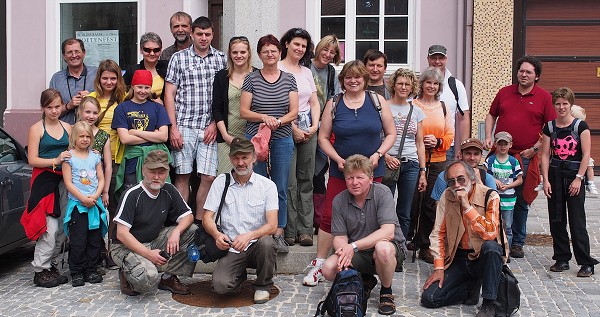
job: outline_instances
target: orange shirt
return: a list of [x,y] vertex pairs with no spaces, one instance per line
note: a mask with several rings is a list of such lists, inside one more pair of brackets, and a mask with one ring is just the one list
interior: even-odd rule
[[[445,115],[440,101],[431,107],[423,104],[419,99],[414,99],[413,104],[421,109],[425,113],[426,117],[422,122],[423,135],[434,135],[437,139],[441,139],[441,143],[438,147],[433,149],[431,156],[431,162],[442,162],[446,160],[446,152],[450,147],[454,139],[454,127],[452,121],[452,114],[447,111],[446,117]],[[426,147],[426,152],[428,151]]]

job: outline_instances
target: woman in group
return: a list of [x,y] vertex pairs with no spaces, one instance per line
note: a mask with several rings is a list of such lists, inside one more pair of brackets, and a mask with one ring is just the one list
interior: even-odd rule
[[569,261],[572,257],[567,230],[567,219],[569,224],[573,251],[576,261],[581,267],[577,274],[578,277],[589,277],[594,274],[594,265],[600,263],[590,255],[590,248],[589,237],[586,227],[584,176],[589,162],[591,146],[591,138],[588,124],[584,121],[574,118],[571,112],[571,108],[574,103],[574,92],[565,86],[555,90],[552,94],[552,99],[557,115],[557,119],[549,122],[543,127],[542,154],[541,162],[545,194],[548,198],[548,207],[550,222],[550,230],[553,240],[553,258],[556,262],[550,267],[550,271],[561,272],[569,269]]
[[[315,286],[324,279],[321,268],[333,245],[333,237],[331,233],[332,201],[335,196],[347,188],[342,170],[347,157],[354,154],[361,154],[369,158],[374,166],[374,180],[380,183],[384,173],[385,162],[383,156],[393,145],[396,139],[396,133],[391,111],[387,103],[383,97],[366,91],[369,76],[366,67],[361,61],[355,60],[345,64],[338,78],[345,93],[339,98],[334,98],[328,101],[322,116],[318,137],[319,145],[330,160],[330,166],[325,205],[319,229],[317,245],[317,257],[308,265],[309,271],[302,281],[305,286]],[[371,100],[372,96],[376,97],[382,108],[379,112],[376,106],[377,101]],[[329,141],[333,133],[336,139],[333,144]],[[383,140],[381,136],[382,130],[384,134]]]
[[231,171],[233,167],[229,159],[229,145],[234,137],[243,137],[246,126],[246,121],[240,117],[240,99],[242,91],[242,87],[245,77],[254,69],[251,65],[251,58],[252,52],[248,39],[242,35],[238,37],[232,37],[229,42],[227,68],[221,70],[216,73],[213,83],[213,102],[212,104],[213,116],[217,126],[218,160],[217,175]]
[[278,252],[286,253],[290,250],[284,239],[284,230],[287,220],[287,194],[289,173],[294,146],[292,136],[292,122],[298,118],[298,89],[293,75],[279,70],[278,64],[281,54],[281,45],[275,36],[269,34],[260,38],[257,45],[257,52],[263,64],[263,69],[250,73],[244,80],[240,102],[240,116],[247,121],[245,136],[250,139],[257,134],[260,124],[264,124],[272,131],[269,149],[269,160],[270,173],[267,175],[267,162],[257,162],[253,170],[261,175],[270,177],[277,187],[279,204],[278,217],[278,228],[274,236]]
[[[392,171],[397,170],[397,181],[390,180],[386,185],[390,187],[393,194],[398,186],[396,211],[403,234],[407,237],[410,224],[410,216],[413,198],[417,186],[420,193],[425,190],[427,183],[425,169],[425,149],[423,141],[423,130],[422,125],[425,115],[419,107],[413,105],[408,99],[416,96],[419,92],[419,82],[415,73],[400,67],[389,79],[388,88],[393,97],[388,101],[393,117],[395,128],[397,134],[396,141],[393,146],[385,155],[386,171]],[[405,128],[406,132],[400,155],[400,145]]]
[[165,84],[164,79],[166,75],[169,60],[159,60],[162,49],[162,40],[158,34],[151,32],[143,34],[140,40],[140,52],[144,58],[139,63],[128,68],[124,75],[125,84],[130,87],[131,81],[136,70],[149,70],[152,74],[152,100],[161,104],[163,104],[164,96],[164,90]]
[[420,74],[420,92],[417,98],[413,100],[413,104],[422,110],[425,114],[425,118],[422,122],[423,141],[426,152],[426,180],[427,184],[425,192],[420,199],[413,201],[411,221],[411,229],[409,229],[409,238],[413,228],[416,228],[412,245],[420,248],[419,258],[429,263],[433,263],[433,258],[429,249],[430,244],[429,239],[435,220],[436,208],[435,201],[430,197],[436,179],[445,166],[446,152],[450,147],[454,138],[454,130],[451,115],[447,113],[446,105],[440,99],[443,88],[444,77],[439,69],[430,66]]
[[[338,74],[331,62],[338,66],[341,60],[339,41],[335,35],[327,35],[320,40],[315,49],[315,53],[310,68],[314,78],[317,91],[317,95],[320,106],[320,113],[322,113],[326,104],[327,100],[331,99],[334,95],[340,92],[340,84],[337,78]],[[326,188],[325,183],[325,175],[329,167],[328,159],[317,144],[317,148],[315,156],[315,164],[313,182],[313,201],[314,209],[313,226],[318,229],[324,205]]]
[[[40,103],[42,111],[42,119],[30,127],[28,137],[28,162],[33,168],[31,186],[31,194],[21,220],[27,236],[31,240],[36,241],[32,264],[35,273],[33,281],[35,285],[48,288],[57,286],[68,282],[68,278],[60,274],[54,262],[61,245],[66,239],[62,224],[68,198],[62,175],[61,167],[63,162],[71,157],[68,150],[71,127],[68,123],[59,120],[63,102],[59,92],[49,87],[41,93]],[[58,210],[54,200],[59,199],[60,204]]]
[[288,188],[288,200],[287,225],[285,229],[285,240],[289,245],[293,245],[297,242],[303,246],[313,246],[312,238],[314,210],[312,192],[313,194],[313,182],[317,141],[316,133],[319,125],[320,109],[314,80],[310,69],[304,66],[310,64],[310,57],[312,53],[313,45],[310,35],[307,31],[300,28],[292,28],[285,33],[280,40],[282,49],[281,60],[278,64],[279,69],[294,76],[298,90],[298,119],[292,122],[292,134],[295,145],[290,170]]

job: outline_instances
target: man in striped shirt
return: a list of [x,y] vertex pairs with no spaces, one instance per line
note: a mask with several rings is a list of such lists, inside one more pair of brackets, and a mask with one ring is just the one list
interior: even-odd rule
[[[505,261],[500,243],[499,206],[499,196],[494,190],[488,194],[489,188],[477,182],[473,168],[463,161],[457,161],[446,167],[446,179],[448,186],[438,204],[435,224],[430,237],[431,244],[430,248],[434,259],[434,271],[425,283],[420,304],[426,307],[433,308],[461,303],[472,305],[478,304],[480,287],[482,287],[483,304],[476,316],[495,316],[495,304],[502,266]],[[509,253],[505,246],[505,254]]]

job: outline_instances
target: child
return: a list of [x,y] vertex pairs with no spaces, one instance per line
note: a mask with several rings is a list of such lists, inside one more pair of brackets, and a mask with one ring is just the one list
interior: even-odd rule
[[523,181],[522,176],[523,172],[517,159],[507,153],[512,146],[512,136],[507,132],[502,131],[495,135],[496,149],[496,153],[489,156],[485,163],[488,173],[494,176],[500,196],[500,209],[507,239],[510,247],[512,240],[512,224],[514,207],[516,203],[516,193],[514,188],[522,184]]
[[[590,157],[588,165],[586,172],[586,177],[587,181],[586,186],[586,191],[593,195],[598,195],[598,191],[595,185],[594,180],[594,170],[593,172],[594,164],[594,160]],[[576,105],[572,105],[571,110],[571,115],[575,118],[581,119],[584,122],[586,118],[586,114],[585,109],[580,106]]]
[[100,197],[105,184],[100,155],[95,153],[90,147],[94,142],[94,137],[91,126],[80,121],[74,125],[69,139],[71,158],[62,164],[64,182],[68,192],[69,201],[66,210],[64,220],[64,231],[70,238],[69,267],[71,274],[73,287],[83,286],[86,281],[93,283],[99,283],[103,280],[96,268],[100,257],[102,237],[106,234],[108,226],[107,219],[107,213],[103,206]]
[[159,149],[170,153],[165,143],[168,138],[168,131],[171,124],[165,107],[151,100],[152,74],[149,70],[136,70],[133,76],[130,90],[124,101],[116,107],[111,128],[116,129],[121,143],[125,145],[123,159],[117,172],[115,192],[119,192],[123,186],[125,190],[142,180],[141,165],[147,153],[153,150]]

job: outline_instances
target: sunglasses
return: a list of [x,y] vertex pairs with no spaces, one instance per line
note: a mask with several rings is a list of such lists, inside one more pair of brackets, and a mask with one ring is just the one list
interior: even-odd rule
[[141,49],[144,51],[144,52],[150,54],[148,53],[155,52],[153,53],[157,54],[163,49],[161,48],[147,48],[145,47]]
[[461,175],[455,178],[453,178],[447,179],[447,186],[449,187],[453,187],[456,185],[457,181],[459,185],[464,186],[466,185],[467,181],[466,177]]
[[301,28],[298,28],[293,32],[294,36],[305,36],[309,33],[307,31]]
[[229,43],[233,43],[231,42],[238,40],[248,42],[248,38],[244,36],[235,36],[230,39]]

